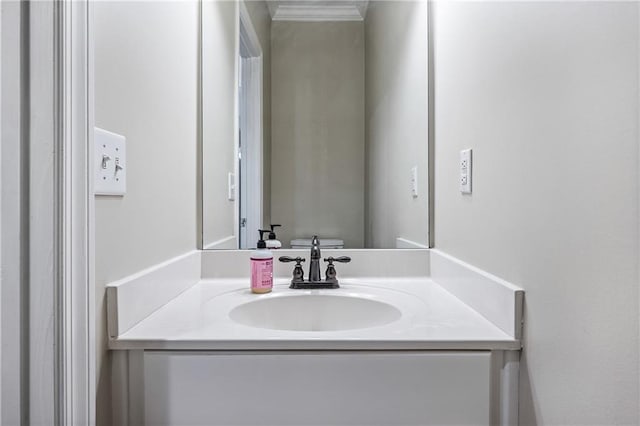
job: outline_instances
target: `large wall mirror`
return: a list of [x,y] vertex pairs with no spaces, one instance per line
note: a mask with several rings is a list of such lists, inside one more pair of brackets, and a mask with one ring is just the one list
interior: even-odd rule
[[270,224],[282,225],[275,230],[283,248],[296,247],[317,234],[325,247],[364,248],[422,248],[428,246],[428,30],[426,1],[203,1],[202,6],[202,221],[203,249],[255,249],[259,229],[268,229]]

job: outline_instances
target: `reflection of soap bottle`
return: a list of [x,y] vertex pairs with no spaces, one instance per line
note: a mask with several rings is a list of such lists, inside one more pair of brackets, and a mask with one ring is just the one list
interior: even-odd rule
[[251,253],[251,291],[254,293],[266,293],[272,291],[273,283],[273,254],[266,248],[266,244],[263,238],[263,234],[270,231],[259,230],[260,238],[257,244],[257,249]]
[[281,242],[277,239],[274,230],[275,227],[279,227],[282,225],[276,224],[271,224],[270,226],[271,228],[271,232],[270,230],[268,238],[266,241],[266,245],[267,249],[280,249],[282,246]]

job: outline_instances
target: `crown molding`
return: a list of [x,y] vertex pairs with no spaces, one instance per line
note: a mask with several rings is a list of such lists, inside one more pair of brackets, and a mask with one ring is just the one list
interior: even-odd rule
[[272,1],[269,2],[269,10],[274,21],[314,21],[318,22],[327,21],[363,21],[365,16],[368,2],[364,1],[344,2],[333,2],[334,4],[323,2],[314,2],[310,1],[302,2],[287,1],[287,2]]

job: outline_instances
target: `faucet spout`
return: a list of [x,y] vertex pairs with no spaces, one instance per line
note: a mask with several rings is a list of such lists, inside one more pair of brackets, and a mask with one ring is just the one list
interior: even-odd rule
[[309,282],[317,282],[321,281],[321,275],[320,266],[319,262],[321,258],[320,242],[317,236],[313,236],[311,244],[310,262],[309,277]]

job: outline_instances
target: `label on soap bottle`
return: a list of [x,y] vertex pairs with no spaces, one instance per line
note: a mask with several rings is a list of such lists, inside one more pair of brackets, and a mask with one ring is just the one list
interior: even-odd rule
[[264,290],[271,289],[273,285],[273,258],[268,259],[251,259],[251,289]]

